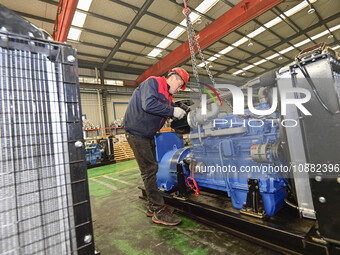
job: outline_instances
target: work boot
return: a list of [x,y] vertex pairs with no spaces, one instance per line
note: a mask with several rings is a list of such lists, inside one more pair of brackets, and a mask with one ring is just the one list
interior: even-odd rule
[[146,212],[145,212],[148,217],[152,217],[154,215],[154,211],[151,204],[150,203],[147,207],[147,208]]
[[[154,214],[154,210],[151,204],[150,203],[147,207],[146,212],[145,212],[148,217],[152,217]],[[174,210],[175,209],[171,207],[167,207],[167,211],[172,214],[173,214]]]
[[180,222],[181,224],[181,219],[177,216],[173,214],[173,209],[172,212],[168,208],[164,206],[163,208],[155,212],[152,218],[152,221],[159,224],[170,225],[168,226],[178,225]]

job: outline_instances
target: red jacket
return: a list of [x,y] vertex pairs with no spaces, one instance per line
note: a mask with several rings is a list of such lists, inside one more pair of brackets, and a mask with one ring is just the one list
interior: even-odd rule
[[154,77],[152,76],[142,83],[139,86],[134,92],[131,98],[123,120],[123,128],[133,135],[143,138],[152,139],[156,132],[160,130],[163,126],[167,117],[172,117],[174,109],[172,102],[172,96],[169,92],[167,83],[165,77]]

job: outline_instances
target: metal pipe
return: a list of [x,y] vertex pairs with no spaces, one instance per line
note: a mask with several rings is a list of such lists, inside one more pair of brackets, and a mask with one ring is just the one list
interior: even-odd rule
[[98,108],[99,112],[100,122],[102,128],[104,127],[103,124],[102,109],[101,99],[100,90],[97,90],[98,102]]
[[220,105],[214,104],[211,105],[212,109],[211,111],[207,111],[207,113],[203,115],[201,109],[202,108],[197,108],[189,113],[187,119],[187,121],[190,127],[194,129],[198,127],[200,125],[202,125],[208,121],[214,119],[218,114],[220,109]]

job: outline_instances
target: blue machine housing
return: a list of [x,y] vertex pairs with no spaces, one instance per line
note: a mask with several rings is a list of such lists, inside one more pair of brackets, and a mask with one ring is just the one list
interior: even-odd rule
[[97,159],[101,159],[102,157],[102,148],[98,143],[94,143],[89,146],[86,147],[86,160],[88,164],[93,165],[97,163]]
[[156,157],[159,165],[159,169],[157,175],[157,182],[159,189],[166,191],[172,190],[177,184],[177,163],[182,162],[187,155],[190,151],[190,148],[184,148],[184,145],[182,136],[178,135],[174,132],[168,132],[166,133],[160,133],[155,136],[156,148]]
[[[275,114],[266,119],[258,119],[251,115],[250,111],[245,111],[245,115],[241,117],[236,115],[226,114],[221,116],[200,128],[200,133],[197,128],[191,132],[189,136],[192,142],[192,148],[183,148],[183,142],[175,133],[158,134],[156,138],[157,153],[159,165],[159,171],[157,176],[158,182],[158,187],[163,190],[168,191],[177,185],[176,164],[181,163],[184,158],[191,159],[192,164],[189,169],[194,169],[194,178],[197,183],[199,188],[203,187],[227,192],[229,197],[231,197],[233,205],[236,209],[242,209],[247,200],[248,186],[248,178],[257,180],[260,193],[262,197],[266,214],[272,216],[283,207],[286,191],[285,187],[286,183],[279,173],[272,171],[274,163],[279,164],[279,162],[275,162],[271,155],[269,148],[275,144],[279,137],[279,124]],[[250,150],[260,148],[253,145],[265,146],[267,148],[262,160],[261,156],[255,161]],[[258,109],[268,109],[268,104],[264,103],[259,105]],[[192,172],[188,173],[184,170],[185,176],[192,176]]]

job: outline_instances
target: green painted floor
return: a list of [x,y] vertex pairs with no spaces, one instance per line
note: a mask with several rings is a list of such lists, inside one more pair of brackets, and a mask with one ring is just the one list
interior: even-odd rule
[[101,252],[101,255],[113,255],[126,254],[130,255],[177,254],[195,255],[218,254],[258,254],[271,255],[276,253],[263,247],[202,224],[179,214],[182,220],[182,224],[178,226],[172,227],[154,224],[151,219],[145,215],[145,202],[139,198],[141,192],[137,187],[142,186],[142,182],[136,161],[131,160],[102,167],[94,168],[88,170],[90,194],[96,248]]

